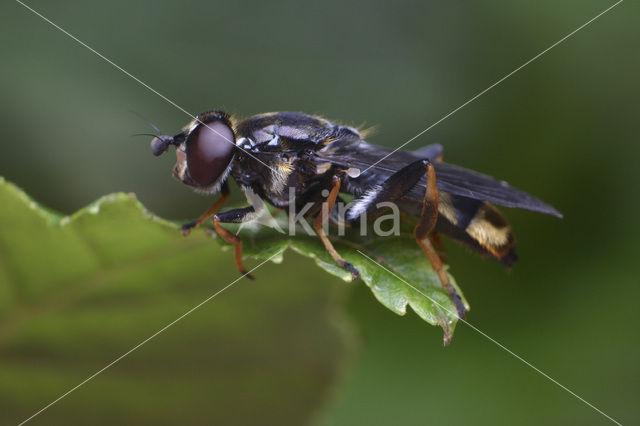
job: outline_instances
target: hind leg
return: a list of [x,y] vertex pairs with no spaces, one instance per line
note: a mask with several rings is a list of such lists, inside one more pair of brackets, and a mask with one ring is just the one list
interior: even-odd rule
[[430,263],[432,267],[437,273],[442,285],[450,296],[455,305],[460,318],[464,318],[467,311],[460,297],[450,282],[448,275],[444,269],[443,264],[439,255],[433,246],[429,238],[430,233],[434,230],[438,214],[438,191],[436,181],[435,169],[430,162],[425,165],[425,173],[427,177],[426,189],[421,215],[419,221],[414,230],[414,234],[416,241],[423,251]]
[[379,203],[387,201],[395,201],[407,194],[426,174],[426,189],[419,221],[414,230],[416,241],[423,251],[433,268],[436,272],[443,287],[451,297],[455,305],[459,316],[463,318],[466,314],[466,309],[461,299],[450,282],[447,274],[443,267],[442,260],[429,239],[433,234],[438,216],[438,190],[436,184],[435,168],[429,160],[418,160],[406,166],[394,174],[381,184],[373,188],[357,201],[347,213],[348,220],[354,221],[362,215],[375,212]]

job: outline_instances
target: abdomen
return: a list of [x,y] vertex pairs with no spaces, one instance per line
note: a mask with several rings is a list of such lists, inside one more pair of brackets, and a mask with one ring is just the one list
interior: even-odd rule
[[[515,240],[509,224],[503,215],[491,203],[453,195],[439,191],[438,218],[436,225],[436,231],[446,235],[481,254],[494,258],[502,262],[505,266],[510,267],[517,261],[517,255],[515,251]],[[399,200],[398,204],[403,211],[415,216],[419,216],[422,208],[422,201],[410,196]]]
[[505,266],[510,267],[517,261],[517,255],[515,251],[515,240],[510,225],[502,214],[491,203],[452,195],[440,191],[439,204],[439,215],[436,229],[480,253],[500,260]]

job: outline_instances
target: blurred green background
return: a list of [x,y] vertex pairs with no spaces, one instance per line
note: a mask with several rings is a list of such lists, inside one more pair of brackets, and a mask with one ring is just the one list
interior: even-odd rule
[[[639,159],[640,66],[638,4],[628,0],[410,144],[408,150],[438,141],[446,147],[446,160],[497,176],[548,201],[565,214],[563,221],[528,212],[503,209],[514,227],[521,260],[512,272],[448,242],[450,268],[472,306],[468,321],[625,425],[640,422],[636,404],[640,395],[640,325],[636,306],[640,293],[638,269]],[[377,125],[371,142],[395,148],[613,3],[604,1],[496,1],[304,2],[126,1],[96,2],[31,0],[31,6],[190,112],[219,108],[241,117],[265,111],[294,110],[316,113],[350,125]],[[70,213],[104,194],[117,191],[134,192],[151,211],[172,220],[197,217],[211,201],[193,193],[171,178],[171,157],[152,158],[147,139],[130,139],[129,134],[150,130],[127,110],[139,111],[169,133],[182,127],[190,118],[18,4],[10,1],[0,4],[0,70],[2,149],[0,174],[55,211]],[[451,347],[441,347],[441,329],[426,325],[412,313],[399,318],[376,302],[362,283],[355,283],[345,306],[356,331],[358,346],[314,421],[321,424],[607,424],[607,419],[464,325],[459,324]],[[302,272],[328,293],[340,282],[299,256],[287,254],[284,264],[263,270],[259,285],[297,284]],[[124,386],[106,392],[136,393],[135,386]],[[38,400],[24,410],[34,412],[48,401]],[[247,298],[247,310],[262,303],[256,298]],[[222,309],[224,295],[206,310]],[[225,276],[233,277],[233,264],[225,263]],[[62,420],[42,414],[43,424]],[[206,411],[195,417],[206,423]],[[187,363],[190,353],[177,354]],[[118,421],[138,423],[135,417]],[[122,353],[115,349],[106,360]]]

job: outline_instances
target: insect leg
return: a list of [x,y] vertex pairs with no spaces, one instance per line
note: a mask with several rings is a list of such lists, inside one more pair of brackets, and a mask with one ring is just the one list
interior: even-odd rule
[[440,257],[429,239],[429,235],[435,227],[437,221],[438,211],[438,190],[436,184],[436,176],[434,167],[431,163],[425,162],[425,173],[427,177],[426,187],[421,216],[414,230],[414,235],[418,244],[421,248],[429,261],[432,267],[437,273],[442,285],[448,293],[455,304],[460,318],[464,318],[467,311],[460,297],[450,282],[448,275],[445,271]]
[[323,226],[329,218],[334,207],[341,185],[341,178],[335,175],[332,179],[332,186],[325,202],[326,202],[328,208],[321,208],[319,213],[313,221],[313,226],[318,235],[321,239],[327,251],[336,262],[346,269],[351,272],[353,280],[359,278],[359,271],[352,265],[343,259],[333,246],[324,230]]
[[184,236],[188,235],[193,229],[198,227],[213,215],[227,200],[229,198],[230,192],[227,182],[222,185],[221,192],[221,197],[205,212],[201,215],[197,221],[192,222],[182,225],[181,230]]
[[256,211],[252,205],[244,208],[235,209],[213,215],[212,220],[214,228],[218,235],[225,241],[230,244],[234,245],[235,262],[239,271],[244,275],[251,279],[255,278],[247,271],[242,262],[242,239],[230,231],[221,226],[221,223],[238,223],[247,222],[256,217]]
[[431,162],[425,159],[416,161],[406,166],[391,176],[386,181],[370,190],[361,197],[347,213],[348,220],[354,221],[363,214],[376,212],[378,203],[386,201],[395,201],[409,192],[419,181],[423,176],[427,176],[426,189],[420,219],[414,230],[414,235],[418,244],[424,252],[432,267],[436,271],[442,285],[455,303],[459,315],[462,319],[466,314],[466,309],[461,299],[450,282],[447,274],[443,267],[442,260],[429,239],[434,230],[438,216],[438,190],[436,184],[435,168]]
[[435,246],[435,247],[442,262],[442,263],[446,263],[446,254],[445,250],[440,233],[436,231],[433,231],[430,236],[431,240]]
[[379,203],[395,201],[407,194],[420,180],[425,175],[427,166],[430,160],[418,160],[406,166],[395,173],[380,185],[377,185],[367,191],[364,195],[360,197],[346,213],[346,217],[348,221],[353,222],[366,213],[368,215],[374,213],[378,210]]

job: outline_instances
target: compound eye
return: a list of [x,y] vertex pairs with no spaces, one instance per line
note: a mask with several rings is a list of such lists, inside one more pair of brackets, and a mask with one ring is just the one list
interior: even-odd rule
[[204,187],[212,184],[222,175],[229,165],[232,159],[235,146],[235,138],[232,130],[223,121],[215,121],[205,124],[199,125],[189,136],[186,142],[186,148],[187,166],[191,177],[195,182]]

